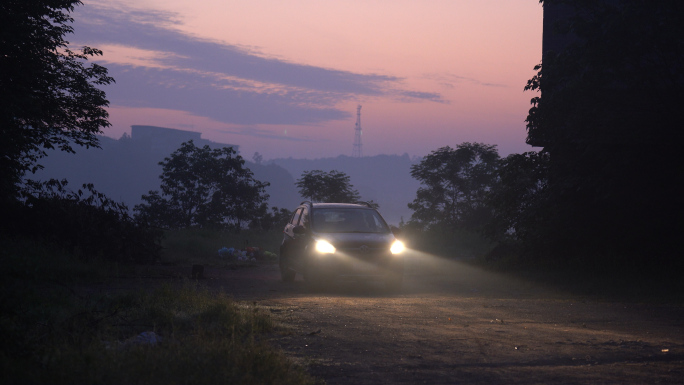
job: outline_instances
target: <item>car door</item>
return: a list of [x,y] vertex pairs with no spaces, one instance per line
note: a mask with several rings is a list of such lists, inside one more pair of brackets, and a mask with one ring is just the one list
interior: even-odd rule
[[301,206],[300,208],[296,209],[291,219],[285,227],[284,232],[284,238],[283,243],[288,244],[292,242],[295,238],[294,233],[294,228],[299,222],[303,209]]
[[[292,263],[296,269],[301,271],[307,245],[310,239],[310,228],[309,211],[307,207],[302,207],[301,212],[295,223],[293,223],[292,232],[292,236],[290,257],[292,258]],[[304,228],[304,234],[294,234],[294,228],[300,226]]]
[[285,258],[287,265],[299,271],[302,259],[301,257],[306,246],[305,237],[300,234],[295,234],[295,228],[309,221],[302,219],[307,217],[308,211],[306,207],[298,207],[295,211],[290,221],[285,227],[283,241],[281,247],[281,258]]

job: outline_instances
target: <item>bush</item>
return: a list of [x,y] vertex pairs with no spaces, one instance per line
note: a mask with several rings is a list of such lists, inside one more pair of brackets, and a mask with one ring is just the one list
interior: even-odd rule
[[15,206],[2,225],[6,233],[22,237],[30,237],[50,245],[52,251],[63,250],[85,261],[100,259],[125,263],[151,263],[159,258],[161,232],[141,225],[128,214],[128,209],[124,204],[115,202],[95,190],[92,184],[83,185],[83,188],[75,192],[67,190],[67,180],[59,181],[51,180],[47,182],[28,181],[23,191],[23,201]]
[[[162,243],[161,262],[166,263],[171,263],[224,265],[235,260],[219,256],[218,250],[224,247],[242,250],[248,247],[258,247],[262,250],[277,254],[282,238],[282,229],[273,229],[269,231],[253,230],[243,230],[238,233],[226,230],[190,229],[181,230],[170,230],[166,232]],[[276,262],[268,259],[261,259],[270,262]]]

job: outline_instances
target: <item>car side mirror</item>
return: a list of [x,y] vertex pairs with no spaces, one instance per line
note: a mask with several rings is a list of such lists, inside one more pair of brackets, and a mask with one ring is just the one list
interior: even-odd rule
[[298,225],[293,228],[293,233],[296,235],[303,235],[306,233],[306,229],[302,225]]

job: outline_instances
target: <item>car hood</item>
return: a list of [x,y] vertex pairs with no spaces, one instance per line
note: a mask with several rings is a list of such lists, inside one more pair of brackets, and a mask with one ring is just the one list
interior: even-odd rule
[[390,233],[319,233],[314,235],[314,239],[323,239],[331,243],[337,248],[353,248],[365,245],[372,248],[379,247],[389,246],[395,239],[394,235]]

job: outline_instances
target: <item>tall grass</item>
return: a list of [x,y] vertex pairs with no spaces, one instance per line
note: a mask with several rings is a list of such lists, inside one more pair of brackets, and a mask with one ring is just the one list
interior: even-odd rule
[[[141,291],[114,295],[97,293],[92,290],[93,284],[105,282],[112,267],[94,263],[84,264],[65,254],[58,254],[31,242],[0,239],[0,258],[4,267],[0,274],[3,284],[0,301],[0,383],[101,384],[166,384],[179,383],[310,384],[316,382],[264,341],[264,335],[274,330],[272,318],[254,306],[237,303],[222,294],[215,294],[189,283],[182,288],[162,287],[153,291]],[[140,338],[142,332],[154,333],[155,340]]]

